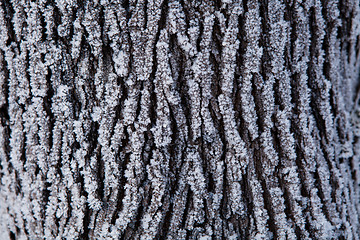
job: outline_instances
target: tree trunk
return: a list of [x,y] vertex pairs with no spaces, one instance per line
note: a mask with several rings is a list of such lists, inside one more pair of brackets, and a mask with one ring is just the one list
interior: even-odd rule
[[360,125],[359,89],[360,51],[360,17],[359,0],[325,1],[231,0],[149,0],[53,1],[1,0],[0,8],[0,239],[309,239],[360,239],[360,197],[359,193]]

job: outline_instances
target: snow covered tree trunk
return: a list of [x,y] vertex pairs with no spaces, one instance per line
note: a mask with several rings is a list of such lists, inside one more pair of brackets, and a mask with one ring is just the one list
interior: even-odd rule
[[90,1],[76,0],[1,0],[0,8],[0,239],[273,239],[360,239],[360,165],[360,109],[359,105],[360,35],[360,0],[286,0],[216,0],[96,0]]

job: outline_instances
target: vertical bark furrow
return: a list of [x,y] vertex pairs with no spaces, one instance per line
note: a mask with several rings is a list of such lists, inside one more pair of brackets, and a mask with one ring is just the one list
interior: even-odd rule
[[359,190],[360,128],[359,77],[360,1],[276,1],[230,0],[204,1],[176,0],[28,1],[2,0],[0,7],[0,239],[7,239],[266,239],[359,239]]

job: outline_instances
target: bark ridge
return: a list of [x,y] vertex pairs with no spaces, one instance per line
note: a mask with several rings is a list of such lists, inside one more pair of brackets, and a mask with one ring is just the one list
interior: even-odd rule
[[358,0],[325,1],[275,0],[201,0],[97,0],[91,1],[1,0],[0,8],[0,239],[281,239],[360,239],[359,213],[360,103],[359,79],[360,61],[360,4]]

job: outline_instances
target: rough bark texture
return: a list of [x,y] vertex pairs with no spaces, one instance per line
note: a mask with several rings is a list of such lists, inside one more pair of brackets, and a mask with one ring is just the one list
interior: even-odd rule
[[77,0],[1,0],[0,6],[0,239],[298,239],[360,239],[359,168],[360,146],[359,72],[360,68],[360,16],[358,0],[314,0],[310,1],[242,0],[113,0],[89,1]]

